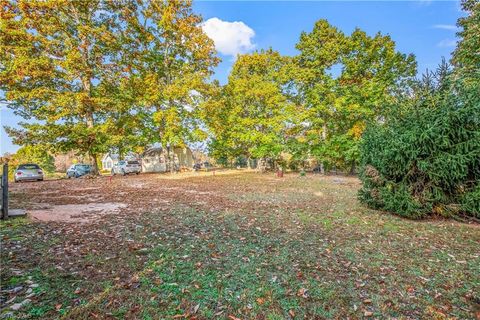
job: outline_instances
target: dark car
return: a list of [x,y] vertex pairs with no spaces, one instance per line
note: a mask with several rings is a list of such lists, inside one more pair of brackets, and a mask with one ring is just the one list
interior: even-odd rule
[[67,178],[73,178],[71,177],[77,178],[88,174],[91,172],[92,166],[88,164],[72,164],[74,165],[70,166],[66,173]]
[[313,173],[322,173],[323,170],[321,166],[317,166],[313,168]]
[[202,165],[200,163],[196,163],[193,165],[193,169],[196,171],[201,169]]
[[211,162],[206,161],[204,162],[203,163],[203,167],[206,168],[210,168],[214,166],[210,163]]

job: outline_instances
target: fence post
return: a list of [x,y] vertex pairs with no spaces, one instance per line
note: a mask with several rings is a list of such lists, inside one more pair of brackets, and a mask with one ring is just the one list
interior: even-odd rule
[[2,181],[1,180],[2,188],[2,207],[1,218],[3,219],[7,219],[8,217],[8,165],[6,162],[3,166]]

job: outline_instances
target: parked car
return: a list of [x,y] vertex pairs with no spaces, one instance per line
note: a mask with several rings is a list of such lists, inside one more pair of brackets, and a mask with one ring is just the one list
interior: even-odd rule
[[115,164],[112,169],[112,175],[119,174],[124,175],[132,173],[139,174],[141,171],[141,166],[139,162],[135,160],[131,160],[127,161],[123,160]]
[[321,166],[315,166],[313,169],[313,173],[321,173],[323,169],[322,168]]
[[212,168],[213,166],[210,162],[206,161],[204,162],[202,163],[204,164],[202,164],[204,168]]
[[193,170],[198,171],[196,170],[206,169],[208,172],[208,169],[213,168],[213,165],[207,161],[203,162],[195,163],[193,166]]
[[24,181],[32,181],[36,180],[39,181],[43,181],[44,179],[44,174],[42,169],[36,164],[20,164],[15,171],[14,176],[14,180],[15,182]]
[[195,163],[193,166],[193,170],[198,171],[196,170],[200,170],[202,166],[201,163]]
[[66,173],[66,177],[69,178],[73,178],[71,177],[77,178],[85,175],[90,173],[92,168],[92,166],[88,164],[72,164],[68,169]]

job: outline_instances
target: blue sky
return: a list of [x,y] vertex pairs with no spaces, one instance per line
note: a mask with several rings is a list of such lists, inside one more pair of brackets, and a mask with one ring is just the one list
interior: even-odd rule
[[[222,62],[216,69],[215,76],[221,83],[225,83],[230,69],[237,53],[246,53],[256,49],[265,49],[271,47],[286,55],[296,55],[295,45],[302,31],[311,31],[315,22],[320,19],[325,19],[346,33],[350,33],[357,26],[372,36],[378,31],[390,35],[397,44],[397,49],[404,53],[414,53],[417,60],[419,73],[436,67],[443,57],[449,59],[455,45],[456,20],[463,15],[458,1],[424,1],[400,1],[378,2],[370,1],[340,2],[308,1],[304,2],[282,1],[267,1],[263,2],[249,1],[203,1],[194,3],[194,10],[202,15],[205,21],[204,30],[215,40]],[[0,153],[14,152],[20,147],[13,145],[3,129],[3,125],[14,125],[21,120],[5,107],[0,105],[1,142]]]

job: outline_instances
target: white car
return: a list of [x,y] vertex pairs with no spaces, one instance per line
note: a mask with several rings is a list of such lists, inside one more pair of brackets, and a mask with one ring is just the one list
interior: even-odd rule
[[36,164],[22,164],[18,166],[19,167],[15,170],[14,177],[14,182],[25,181],[31,181],[35,180],[39,181],[43,181],[44,177],[44,175],[42,169]]
[[124,175],[132,173],[139,174],[141,171],[141,166],[139,162],[135,160],[128,161],[122,160],[115,164],[112,169],[111,173],[112,175],[119,174]]

